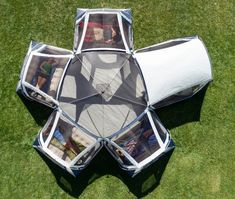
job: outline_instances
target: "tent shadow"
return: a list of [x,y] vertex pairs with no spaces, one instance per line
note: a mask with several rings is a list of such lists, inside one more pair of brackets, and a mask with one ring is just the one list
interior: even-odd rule
[[[146,195],[156,188],[160,183],[161,178],[165,170],[167,164],[172,154],[174,149],[173,149],[159,158],[157,161],[145,169],[134,177],[133,178],[130,176],[118,166],[118,164],[108,152],[106,149],[101,149],[101,150],[85,169],[81,172],[79,176],[75,178],[63,169],[57,165],[45,156],[39,151],[37,151],[49,168],[54,176],[58,185],[66,192],[70,195],[76,198],[80,196],[87,186],[93,183],[97,179],[103,176],[109,177],[109,175],[114,176],[120,179],[129,189],[137,198],[142,197]],[[105,167],[103,166],[105,162]]]
[[53,111],[53,109],[46,106],[35,101],[31,100],[30,100],[26,98],[19,92],[17,92],[18,95],[23,103],[34,119],[36,123],[40,126],[43,126],[46,122]]
[[[108,151],[103,148],[90,163],[80,174],[76,179],[66,171],[38,151],[39,154],[48,166],[55,178],[57,183],[65,192],[74,197],[79,197],[88,185],[92,184],[95,180],[103,176],[114,176],[120,179],[136,197],[143,197],[158,187],[165,169],[174,149],[163,155],[155,162],[132,178],[126,172],[121,169],[118,164],[108,152]],[[208,86],[207,86],[191,98],[181,102],[165,107],[156,110],[156,112],[162,122],[169,130],[189,122],[200,120],[200,114],[204,97]],[[37,123],[37,124],[42,125],[46,122],[49,116],[53,110],[36,102],[25,99],[22,95],[18,94],[25,105]]]
[[208,83],[207,85],[192,97],[183,101],[164,107],[157,109],[156,112],[158,116],[163,124],[167,129],[172,129],[187,123],[196,121],[200,121],[200,115],[203,102],[208,86]]
[[126,184],[131,192],[137,197],[143,197],[147,195],[159,186],[163,174],[166,168],[168,162],[174,150],[174,148],[163,155],[156,161],[143,170],[133,178],[131,177],[125,173],[122,175],[120,179]]

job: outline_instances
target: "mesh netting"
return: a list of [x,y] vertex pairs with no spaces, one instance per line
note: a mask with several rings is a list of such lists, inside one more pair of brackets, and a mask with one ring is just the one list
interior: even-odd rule
[[99,52],[89,52],[83,53],[74,58],[67,71],[60,93],[59,100],[61,108],[81,125],[97,136],[106,137],[118,131],[127,125],[145,110],[146,106],[145,94],[146,94],[142,78],[139,70],[131,56],[123,53],[101,51]]

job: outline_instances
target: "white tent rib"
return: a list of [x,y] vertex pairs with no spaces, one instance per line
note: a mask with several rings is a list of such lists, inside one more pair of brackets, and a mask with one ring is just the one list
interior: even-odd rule
[[92,118],[90,114],[88,108],[86,111],[88,115],[90,120],[98,133],[102,138],[103,136],[100,132],[95,124],[95,123]]
[[100,95],[98,92],[96,93],[82,98],[76,99],[75,99],[71,101],[66,102],[66,103],[71,104],[79,103],[80,102],[87,99],[91,98],[95,96]]
[[63,113],[62,114],[62,115],[67,118],[70,122],[71,123],[78,128],[82,129],[83,132],[91,137],[93,138],[91,139],[96,139],[96,141],[99,137],[94,134],[91,132],[86,128],[79,123],[75,122],[75,118],[73,118],[61,109],[58,110]]
[[90,74],[88,69],[87,68],[86,64],[80,59],[78,55],[76,55],[76,57],[82,65],[82,66],[86,71],[89,75],[89,77],[91,77],[93,81],[95,80],[93,76],[91,75]]
[[130,111],[130,109],[129,109],[127,114],[126,115],[124,120],[123,123],[120,128],[122,129],[124,126],[126,122],[128,117],[129,117]]
[[52,127],[49,135],[46,141],[43,146],[44,148],[48,148],[48,146],[54,134],[55,130],[57,126],[58,121],[60,117],[60,112],[57,112],[55,118],[54,123]]
[[120,99],[131,103],[134,104],[146,107],[146,104],[143,104],[129,99],[115,95],[112,95],[115,97]]
[[119,27],[120,25],[120,30],[122,37],[123,42],[127,53],[130,53],[130,50],[127,44],[126,39],[124,35],[123,27],[121,15],[119,12],[117,15],[118,19]]
[[116,73],[111,80],[104,89],[104,91],[108,91],[106,90],[110,87],[108,86],[111,86],[112,83],[120,73],[120,72],[123,68],[129,59],[128,58],[124,60],[123,63],[120,68]]
[[89,19],[89,15],[88,13],[85,17],[84,23],[84,27],[81,39],[78,47],[77,48],[77,53],[80,52],[81,52],[82,45],[84,40],[87,29],[88,19]]

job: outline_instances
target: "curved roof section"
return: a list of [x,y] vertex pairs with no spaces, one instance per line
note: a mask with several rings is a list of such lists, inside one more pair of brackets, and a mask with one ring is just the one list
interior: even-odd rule
[[60,108],[79,124],[98,137],[107,137],[120,130],[139,116],[147,107],[145,86],[139,69],[135,61],[132,56],[125,53],[110,51],[101,51],[91,52],[92,51],[79,54],[73,59],[68,67],[61,86],[58,99]]
[[191,38],[186,38],[168,41],[158,45],[152,46],[136,51],[135,56],[138,62],[142,72],[148,93],[149,99],[149,104],[152,105],[165,99],[168,97],[180,92],[198,85],[204,85],[212,80],[212,76],[211,65],[209,57],[206,49],[202,41],[197,37]]

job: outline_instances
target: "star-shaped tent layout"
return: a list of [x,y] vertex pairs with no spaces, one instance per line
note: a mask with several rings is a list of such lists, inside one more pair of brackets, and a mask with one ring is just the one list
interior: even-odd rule
[[102,147],[106,147],[113,157],[117,160],[121,167],[133,176],[174,147],[169,131],[164,127],[155,113],[154,109],[174,103],[191,97],[211,81],[212,77],[210,60],[206,49],[200,37],[190,37],[171,40],[135,51],[133,50],[132,15],[129,9],[120,10],[114,9],[78,9],[75,23],[74,46],[72,51],[36,42],[31,42],[25,59],[17,88],[17,91],[27,98],[50,107],[54,110],[45,125],[39,133],[33,146],[74,176],[84,169]]

